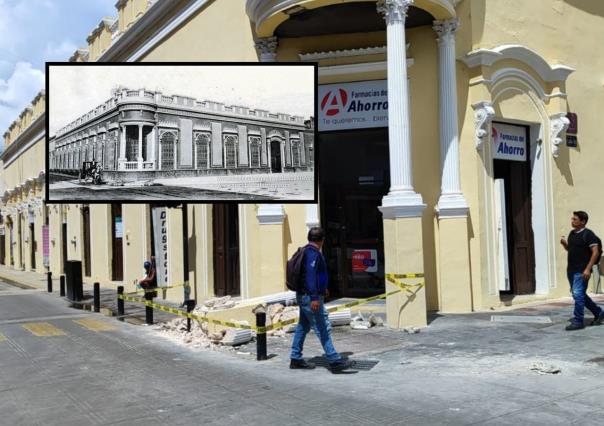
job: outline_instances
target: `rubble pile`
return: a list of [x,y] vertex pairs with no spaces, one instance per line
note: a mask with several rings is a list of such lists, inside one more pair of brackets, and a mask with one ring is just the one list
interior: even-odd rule
[[372,314],[366,321],[365,317],[360,313],[354,317],[350,323],[350,328],[357,330],[366,330],[372,327],[383,326],[383,321],[381,317]]
[[[224,348],[232,349],[232,346],[239,345],[251,341],[253,336],[251,330],[239,329],[229,329],[218,332],[208,332],[208,322],[191,320],[191,331],[187,333],[187,319],[179,317],[160,325],[157,329],[167,337],[186,345],[190,345],[195,348],[218,349]],[[205,316],[208,312],[232,308],[236,306],[237,302],[232,300],[231,296],[225,296],[207,300],[202,304],[197,306],[191,313],[200,316]],[[232,321],[244,325],[250,325],[245,321]]]

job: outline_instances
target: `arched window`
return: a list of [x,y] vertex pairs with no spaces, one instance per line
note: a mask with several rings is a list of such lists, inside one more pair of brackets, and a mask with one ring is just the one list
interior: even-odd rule
[[292,140],[291,142],[292,158],[292,166],[300,166],[300,144],[299,140]]
[[226,168],[235,168],[237,165],[237,140],[236,136],[226,135],[224,138],[225,162]]
[[253,167],[260,167],[260,138],[256,137],[251,137],[250,140],[249,150],[250,154],[250,166]]
[[161,169],[174,169],[174,146],[176,138],[174,133],[170,132],[166,132],[161,135],[160,141],[161,151]]
[[209,146],[210,136],[207,134],[198,134],[195,141],[196,143],[196,169],[208,169],[209,161]]

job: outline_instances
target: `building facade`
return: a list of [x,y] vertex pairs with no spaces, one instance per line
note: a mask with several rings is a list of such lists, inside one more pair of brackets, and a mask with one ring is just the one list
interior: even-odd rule
[[309,119],[303,117],[238,106],[227,106],[218,102],[200,101],[184,96],[166,96],[160,92],[122,88],[113,92],[110,99],[61,129],[55,135],[53,148],[49,153],[49,170],[65,173],[77,172],[84,161],[95,161],[101,164],[106,176],[127,180],[129,176],[141,177],[214,175],[293,172],[312,170],[312,132]]
[[[568,233],[572,210],[583,209],[591,213],[590,228],[604,234],[604,201],[597,197],[604,146],[599,141],[599,107],[603,104],[601,47],[586,42],[602,38],[604,5],[570,0],[523,1],[471,0],[386,0],[381,2],[344,0],[249,0],[242,2],[199,0],[148,3],[125,0],[117,7],[130,8],[124,22],[102,28],[112,35],[88,40],[95,46],[77,51],[73,60],[112,61],[313,61],[319,62],[318,137],[319,203],[315,205],[189,205],[187,239],[191,282],[199,299],[215,294],[237,294],[248,297],[284,290],[285,260],[304,242],[307,227],[321,223],[329,235],[324,248],[329,264],[332,293],[350,296],[379,293],[392,288],[384,279],[384,273],[424,272],[426,286],[387,299],[389,325],[426,325],[428,311],[469,312],[513,303],[567,297],[566,254],[559,245],[559,236]],[[149,205],[55,206],[50,209],[50,232],[58,243],[64,219],[67,258],[91,259],[90,280],[121,281],[128,287],[141,275],[140,264],[151,253]],[[172,208],[168,213],[169,256],[174,260],[170,282],[182,282],[182,212]],[[87,222],[96,224],[87,241]]]

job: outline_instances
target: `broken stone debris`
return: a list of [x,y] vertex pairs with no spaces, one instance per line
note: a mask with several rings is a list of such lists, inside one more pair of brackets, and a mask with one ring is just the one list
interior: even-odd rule
[[[228,329],[217,332],[210,333],[208,330],[208,323],[194,320],[191,323],[191,332],[186,332],[187,319],[179,317],[161,325],[157,328],[168,337],[187,345],[191,345],[196,348],[220,349],[222,347],[232,347],[250,342],[253,338],[252,331],[248,329]],[[228,309],[236,306],[237,302],[231,299],[231,295],[207,300],[195,308],[192,313],[201,316],[205,316],[208,312],[216,310]],[[233,320],[233,322],[243,325],[249,325],[248,321],[237,321]]]
[[530,365],[529,370],[537,372],[539,374],[557,374],[561,373],[561,369],[552,364],[548,364],[541,362],[534,362]]
[[354,317],[350,323],[351,329],[361,330],[365,330],[374,327],[379,326],[383,326],[383,320],[379,317],[374,315],[370,315],[369,319],[366,320],[362,313],[360,313]]

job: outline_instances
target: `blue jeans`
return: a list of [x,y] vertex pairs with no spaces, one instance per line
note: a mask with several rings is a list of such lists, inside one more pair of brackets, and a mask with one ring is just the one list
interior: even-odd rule
[[307,334],[312,328],[315,330],[325,352],[326,358],[330,364],[340,361],[342,358],[338,352],[334,348],[331,338],[331,329],[324,306],[322,296],[319,301],[320,305],[318,312],[313,312],[311,308],[311,298],[307,295],[297,295],[297,302],[299,306],[300,314],[299,320],[296,327],[292,345],[290,358],[298,360],[302,359],[303,345]]
[[595,304],[595,303],[586,293],[588,282],[583,279],[582,272],[568,272],[567,274],[575,304],[574,309],[574,316],[573,323],[576,324],[583,325],[584,317],[584,309],[586,308],[590,310],[596,319],[602,313],[602,309]]

